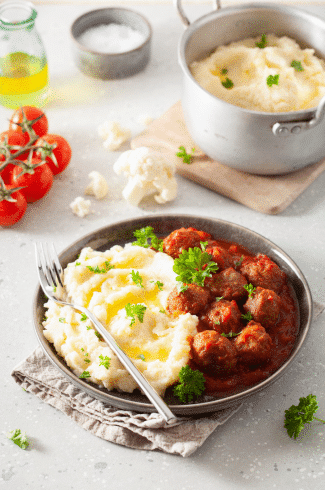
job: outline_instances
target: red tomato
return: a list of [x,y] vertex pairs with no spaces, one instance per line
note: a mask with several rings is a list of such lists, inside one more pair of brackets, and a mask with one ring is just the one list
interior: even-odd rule
[[30,139],[27,129],[28,128],[32,129],[37,136],[41,136],[45,135],[48,131],[48,121],[46,116],[44,112],[39,108],[31,106],[23,106],[15,111],[12,116],[9,125],[9,129],[17,132],[23,134],[26,144]]
[[[13,170],[15,166],[13,163],[9,163],[2,171],[1,168],[2,162],[4,162],[6,158],[6,146],[15,146],[19,147],[24,146],[25,140],[24,135],[11,130],[0,133],[0,174],[4,182],[8,184],[10,183],[10,177]],[[28,155],[24,152],[16,158],[21,160],[25,159]],[[19,150],[19,148],[15,149],[10,149],[10,153],[13,154]]]
[[31,161],[25,162],[27,161],[22,162],[22,167],[16,166],[12,172],[11,183],[12,184],[18,187],[22,186],[21,192],[25,197],[28,203],[34,202],[45,196],[51,188],[53,183],[53,176],[52,172],[46,163],[41,163],[41,159],[33,157]]
[[[21,191],[15,191],[16,186],[8,185],[7,186],[1,185],[0,188],[0,226],[10,226],[18,222],[22,218],[26,211],[27,207],[27,202],[24,196]],[[14,199],[14,201],[7,200],[9,199]]]
[[[42,137],[35,142],[36,146],[44,146],[41,150],[37,152],[42,159],[46,159],[46,163],[50,168],[53,174],[56,175],[62,172],[66,168],[69,163],[71,159],[72,152],[70,144],[65,140],[62,136],[54,134],[47,134]],[[54,158],[50,155],[54,155]]]

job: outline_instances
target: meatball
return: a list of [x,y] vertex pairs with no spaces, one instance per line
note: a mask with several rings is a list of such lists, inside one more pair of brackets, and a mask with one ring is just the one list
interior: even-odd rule
[[251,297],[249,297],[243,307],[246,312],[250,312],[253,317],[254,321],[261,323],[265,328],[269,328],[273,326],[278,320],[281,308],[281,299],[274,291],[257,287],[255,291]]
[[238,299],[242,297],[246,292],[244,287],[247,283],[247,281],[243,275],[238,272],[233,268],[228,268],[223,271],[216,274],[212,274],[212,277],[207,277],[205,281],[205,286],[210,289],[211,293],[215,296],[222,297],[227,300]]
[[188,284],[187,289],[183,292],[179,292],[176,287],[173,290],[169,295],[167,301],[167,311],[175,317],[181,314],[190,313],[195,315],[205,307],[208,303],[210,295],[209,296],[209,291],[195,284]]
[[216,242],[212,243],[212,244],[207,246],[206,250],[211,256],[213,261],[217,263],[219,270],[223,270],[234,266],[234,264],[235,258],[224,248]]
[[219,333],[224,333],[237,332],[241,330],[241,314],[236,302],[234,300],[230,301],[225,300],[221,299],[210,304],[203,313],[200,318],[211,329],[213,329]]
[[272,352],[272,339],[261,324],[251,320],[238,336],[234,339],[234,343],[238,356],[238,360],[246,364],[253,365],[260,364],[270,359]]
[[259,286],[266,289],[270,289],[278,293],[280,292],[286,281],[286,275],[268,256],[259,253],[256,257],[245,257],[241,266],[240,271],[247,279],[251,283],[255,286]]
[[199,333],[194,336],[192,344],[192,355],[194,360],[197,365],[207,371],[214,373],[229,373],[235,368],[237,361],[237,352],[233,343],[227,338],[212,330],[206,330]]
[[189,248],[200,247],[200,242],[208,240],[212,236],[205,232],[196,230],[195,228],[181,228],[174,231],[163,240],[163,251],[167,254],[174,258],[178,258],[183,250],[188,250]]

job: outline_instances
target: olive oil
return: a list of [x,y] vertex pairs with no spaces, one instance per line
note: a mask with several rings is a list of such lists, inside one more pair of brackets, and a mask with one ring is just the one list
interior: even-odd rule
[[48,93],[48,70],[45,56],[41,58],[22,52],[13,52],[0,59],[0,104],[6,107],[15,109],[24,105],[34,105],[40,107],[44,105],[47,101]]

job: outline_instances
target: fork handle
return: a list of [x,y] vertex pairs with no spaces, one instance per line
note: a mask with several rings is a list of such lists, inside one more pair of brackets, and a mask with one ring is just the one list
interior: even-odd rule
[[78,310],[84,312],[92,322],[97,330],[125,367],[149,399],[169,425],[177,421],[177,417],[173,414],[167,405],[134,364],[111,335],[104,327],[92,312],[81,306],[76,306]]

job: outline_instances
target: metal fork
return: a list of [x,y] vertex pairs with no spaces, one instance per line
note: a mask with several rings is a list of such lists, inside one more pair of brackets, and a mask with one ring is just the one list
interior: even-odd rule
[[168,424],[175,422],[177,418],[158,394],[111,335],[91,311],[84,307],[67,302],[59,298],[57,293],[63,286],[63,270],[60,263],[53,244],[50,249],[47,244],[35,243],[37,269],[41,287],[46,296],[51,300],[62,305],[67,305],[87,315],[96,329],[134,379]]

